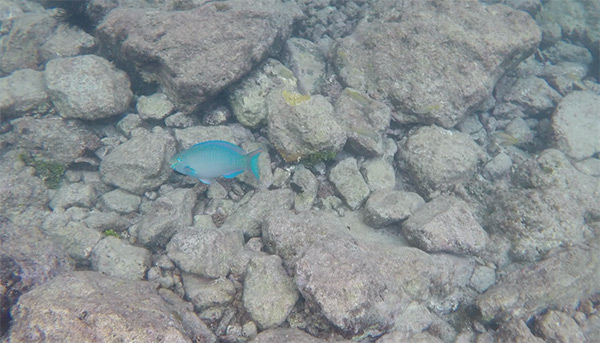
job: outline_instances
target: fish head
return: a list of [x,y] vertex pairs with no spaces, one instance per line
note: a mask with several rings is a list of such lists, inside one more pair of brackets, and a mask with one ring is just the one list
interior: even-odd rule
[[179,154],[176,154],[169,159],[169,163],[172,169],[180,173],[185,174],[186,174],[186,165]]

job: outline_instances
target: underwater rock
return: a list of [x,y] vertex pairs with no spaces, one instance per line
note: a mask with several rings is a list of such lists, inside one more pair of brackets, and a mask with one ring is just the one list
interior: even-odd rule
[[513,319],[520,319],[526,321],[548,308],[568,308],[576,304],[579,299],[584,299],[600,291],[600,267],[597,262],[600,257],[599,241],[596,239],[584,245],[574,245],[568,248],[556,251],[545,259],[533,265],[511,272],[480,296],[476,301],[476,305],[484,321],[494,321],[498,323],[504,323]]
[[9,133],[9,141],[17,145],[31,154],[37,159],[40,158],[49,162],[56,162],[67,165],[75,161],[77,158],[85,156],[89,152],[94,151],[100,147],[101,143],[99,137],[90,130],[81,122],[77,120],[68,120],[55,116],[49,116],[38,118],[26,116],[10,121],[13,126],[13,131]]
[[[73,262],[68,256],[63,249],[49,240],[36,226],[15,224],[5,217],[0,217],[0,335],[3,335],[8,328],[9,320],[9,308],[14,305],[22,294],[60,274],[74,270]],[[39,247],[43,244],[43,248]]]
[[196,193],[190,189],[176,189],[165,194],[154,201],[150,210],[144,214],[140,221],[130,227],[129,231],[133,238],[138,242],[147,246],[154,247],[164,247],[175,233],[179,229],[192,225],[193,220],[192,213],[196,203]]
[[79,271],[57,277],[23,296],[12,310],[13,324],[10,330],[10,342],[21,343],[44,340],[50,340],[58,342],[85,342],[93,340],[107,341],[150,342],[163,340],[174,343],[192,343],[191,339],[187,337],[181,316],[174,315],[174,309],[164,302],[154,289],[152,283],[141,281],[129,281],[89,271]]
[[398,158],[406,167],[408,173],[423,196],[428,197],[434,193],[452,188],[454,185],[468,182],[475,174],[479,161],[485,157],[484,151],[472,139],[469,135],[459,132],[447,130],[436,126],[429,126],[420,128],[410,133],[406,139],[400,142]]
[[158,129],[156,132],[140,134],[119,145],[106,156],[102,161],[100,165],[100,172],[103,182],[123,189],[136,194],[142,194],[147,191],[154,190],[164,183],[168,178],[172,171],[168,162],[171,157],[175,154],[175,141],[168,133]]
[[131,90],[128,76],[122,71],[116,69],[107,59],[94,55],[83,55],[75,57],[55,59],[47,63],[44,75],[49,95],[59,114],[66,118],[77,118],[89,120],[101,119],[125,113],[128,109],[133,95]]
[[456,254],[469,254],[476,255],[482,252],[488,241],[488,235],[475,219],[467,203],[457,197],[440,196],[421,206],[402,224],[402,231],[411,243],[429,253],[444,252]]
[[435,2],[412,0],[408,1],[379,1],[373,3],[372,13],[360,22],[352,35],[341,39],[334,49],[334,62],[343,84],[369,94],[375,93],[389,99],[398,112],[398,118],[407,123],[435,124],[447,128],[452,127],[466,115],[474,111],[492,92],[495,84],[502,75],[532,53],[541,40],[541,33],[534,20],[526,13],[514,10],[502,5],[484,5],[474,0],[447,0]]
[[30,69],[18,70],[7,76],[0,79],[0,122],[9,119],[27,114],[36,115],[46,114],[50,110],[51,104],[47,92],[43,77],[43,73]]
[[473,271],[473,262],[468,259],[444,254],[430,255],[416,248],[400,246],[396,243],[376,238],[378,234],[373,235],[374,242],[366,239],[370,234],[352,236],[352,229],[343,224],[334,213],[323,211],[305,211],[296,214],[292,211],[273,211],[265,219],[262,230],[266,251],[281,256],[286,267],[294,271],[294,282],[310,308],[318,308],[322,314],[346,335],[351,336],[367,330],[383,330],[392,326],[410,327],[413,322],[420,321],[421,313],[412,313],[409,304],[414,301],[419,302],[426,300],[429,309],[441,312],[451,312],[465,296],[464,289]]
[[276,190],[265,190],[257,191],[248,202],[241,206],[227,218],[223,224],[222,229],[229,229],[243,232],[245,237],[256,237],[261,235],[261,227],[263,220],[268,213],[274,210],[287,209],[293,208],[294,200],[294,192],[287,188]]
[[171,239],[166,247],[168,255],[182,271],[189,273],[197,274],[201,276],[214,279],[227,276],[230,272],[235,259],[243,247],[243,236],[240,231],[236,231],[217,229],[193,227],[187,227],[179,230]]
[[346,132],[335,119],[333,107],[327,99],[321,95],[309,96],[284,90],[271,92],[268,101],[268,132],[269,138],[277,150],[282,156],[286,162],[296,162],[319,155],[334,155],[340,151],[346,141]]
[[588,91],[577,91],[568,95],[560,102],[552,116],[552,124],[558,147],[562,151],[570,157],[577,160],[582,160],[592,156],[600,151],[600,137],[597,132],[600,132],[600,113],[597,108],[600,108],[600,96]]
[[365,222],[376,228],[392,224],[397,223],[408,218],[421,206],[426,202],[416,193],[400,191],[392,189],[384,189],[372,193],[367,201],[365,205]]
[[251,258],[247,266],[244,280],[243,303],[245,308],[256,323],[260,329],[274,328],[280,325],[285,321],[299,297],[298,292],[292,278],[288,276],[282,265],[282,259],[274,254],[270,256],[256,256]]
[[352,157],[350,157],[341,161],[330,170],[329,176],[329,180],[333,183],[347,205],[353,210],[359,208],[369,195],[370,191],[369,188],[359,170],[356,159]]
[[169,11],[134,8],[116,8],[110,11],[98,27],[97,34],[103,46],[112,57],[128,66],[137,73],[137,77],[149,82],[157,82],[161,89],[178,108],[190,113],[196,106],[238,80],[267,56],[278,51],[291,33],[293,20],[301,14],[295,3],[276,0],[236,0],[223,3],[211,3],[192,9]]
[[151,252],[143,248],[130,245],[120,238],[108,236],[99,241],[92,251],[90,258],[92,269],[101,273],[112,276],[129,280],[143,280],[150,265],[151,261]]
[[49,207],[54,210],[63,210],[74,206],[86,208],[90,208],[96,203],[96,194],[94,189],[91,185],[82,183],[74,183],[70,184],[66,183],[61,186],[52,197],[49,204]]

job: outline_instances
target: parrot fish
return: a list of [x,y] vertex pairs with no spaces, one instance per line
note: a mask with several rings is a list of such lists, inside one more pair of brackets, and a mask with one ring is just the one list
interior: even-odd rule
[[252,172],[258,181],[259,177],[258,158],[260,153],[265,150],[260,149],[247,153],[241,148],[236,145],[226,141],[214,140],[199,143],[173,156],[169,161],[171,168],[180,173],[186,175],[193,177],[206,184],[210,184],[213,179],[222,176],[226,178],[232,178],[248,170]]

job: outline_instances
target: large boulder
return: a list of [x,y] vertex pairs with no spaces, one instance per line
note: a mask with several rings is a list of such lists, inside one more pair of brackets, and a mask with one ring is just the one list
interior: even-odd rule
[[[186,334],[182,316],[165,303],[153,288],[151,283],[139,281],[128,281],[103,275],[95,272],[80,271],[58,277],[22,296],[17,306],[12,309],[13,324],[10,330],[9,340],[13,343],[39,341],[66,342],[115,341],[132,341],[149,342],[162,340],[175,343],[188,343],[192,341]],[[199,337],[199,342],[209,342],[203,337]]]
[[344,85],[370,93],[379,93],[388,98],[400,113],[398,118],[407,122],[433,123],[448,128],[453,126],[468,113],[474,110],[491,94],[496,82],[503,74],[533,52],[541,39],[541,33],[534,20],[527,14],[502,5],[486,6],[475,0],[411,1],[388,1],[374,2],[372,15],[360,22],[352,35],[341,40],[335,50],[335,64]]
[[293,2],[282,2],[278,0],[237,0],[233,1],[209,3],[190,10],[178,11],[163,11],[135,8],[116,8],[108,14],[98,28],[98,36],[107,52],[137,72],[144,80],[159,82],[163,91],[179,108],[191,110],[197,105],[231,84],[247,73],[258,63],[271,53],[279,51],[283,43],[290,35],[294,18],[301,14]]
[[56,59],[49,61],[44,74],[49,95],[60,115],[66,118],[77,118],[89,120],[101,119],[112,116],[122,114],[128,109],[133,95],[131,91],[129,79],[123,71],[118,70],[108,61],[101,57],[93,55],[84,55],[75,57]]

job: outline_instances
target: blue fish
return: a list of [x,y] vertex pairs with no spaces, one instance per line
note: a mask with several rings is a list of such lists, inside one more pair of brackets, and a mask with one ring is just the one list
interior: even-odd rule
[[180,173],[196,178],[206,184],[210,184],[213,179],[222,176],[226,178],[232,178],[248,170],[252,171],[257,180],[259,179],[258,158],[260,153],[265,150],[260,149],[247,153],[241,148],[236,145],[226,141],[215,140],[203,142],[197,144],[173,156],[169,161],[171,168]]

